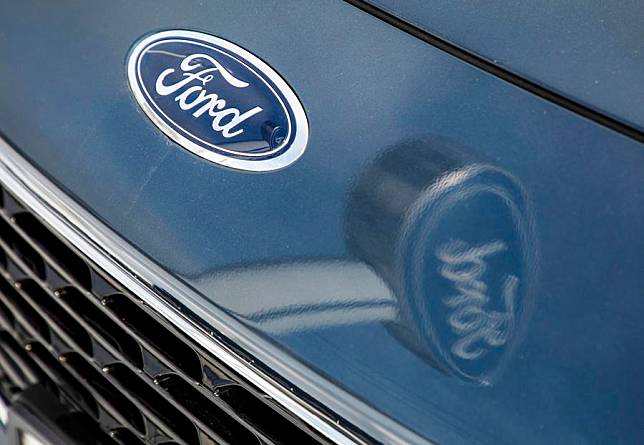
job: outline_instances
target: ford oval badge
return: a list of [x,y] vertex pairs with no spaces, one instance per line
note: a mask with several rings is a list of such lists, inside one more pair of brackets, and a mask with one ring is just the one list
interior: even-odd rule
[[271,67],[254,55],[229,41],[203,33],[181,30],[173,30],[155,33],[144,38],[133,47],[128,60],[128,77],[130,86],[138,103],[147,115],[168,137],[197,156],[227,167],[248,171],[271,171],[287,167],[303,154],[308,140],[308,123],[303,107],[290,87]]

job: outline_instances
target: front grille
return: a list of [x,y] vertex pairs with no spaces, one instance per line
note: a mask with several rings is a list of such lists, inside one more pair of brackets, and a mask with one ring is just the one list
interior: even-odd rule
[[57,427],[81,443],[97,443],[129,445],[140,444],[176,444],[199,445],[224,444],[318,444],[327,442],[217,360],[173,327],[54,233],[5,189],[0,189],[0,392],[5,400],[14,401],[29,397],[41,397],[45,392],[64,408],[64,414],[56,418]]

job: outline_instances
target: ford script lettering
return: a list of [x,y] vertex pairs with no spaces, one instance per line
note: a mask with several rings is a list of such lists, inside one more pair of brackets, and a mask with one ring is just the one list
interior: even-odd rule
[[231,42],[202,33],[178,30],[160,32],[144,38],[133,49],[128,60],[128,75],[130,86],[139,105],[154,124],[176,143],[198,156],[226,167],[249,171],[272,171],[286,167],[299,158],[304,152],[308,138],[308,122],[303,108],[293,91],[275,71],[254,55]]
[[[244,132],[243,128],[235,129],[247,119],[256,114],[261,112],[262,108],[257,106],[250,110],[240,114],[239,110],[232,107],[226,109],[226,100],[213,93],[209,94],[204,86],[214,78],[212,72],[217,71],[221,78],[236,88],[245,88],[250,85],[234,77],[214,59],[204,54],[193,54],[183,59],[180,65],[184,78],[176,83],[169,85],[164,85],[164,80],[176,71],[171,68],[163,71],[156,80],[156,92],[164,97],[176,92],[196,81],[202,84],[190,86],[173,98],[182,110],[190,110],[197,108],[192,114],[196,118],[207,112],[212,119],[212,127],[214,131],[220,132],[224,138],[231,138]],[[190,72],[202,67],[202,63],[192,63],[196,60],[206,60],[212,64],[213,68],[202,69],[196,72]]]

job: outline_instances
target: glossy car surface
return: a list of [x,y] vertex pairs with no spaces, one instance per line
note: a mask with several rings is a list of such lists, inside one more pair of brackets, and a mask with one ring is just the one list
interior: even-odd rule
[[[347,3],[327,0],[272,2],[86,2],[66,6],[45,2],[13,2],[0,14],[0,130],[29,159],[117,233],[201,294],[201,306],[230,314],[252,329],[260,340],[275,345],[307,369],[294,384],[316,386],[323,403],[340,412],[351,410],[351,402],[334,403],[335,384],[396,422],[382,427],[358,425],[386,443],[406,429],[436,443],[542,443],[585,444],[642,442],[643,383],[639,369],[644,365],[643,232],[644,149],[642,143],[481,70]],[[275,173],[250,174],[222,168],[183,150],[161,133],[138,107],[128,87],[125,65],[129,49],[142,35],[162,29],[190,29],[225,38],[261,57],[289,83],[307,111],[310,133],[306,153],[293,165]],[[489,203],[453,217],[438,236],[481,237],[481,226],[503,228],[494,235],[517,239],[516,275],[521,283],[521,316],[503,357],[476,370],[487,378],[463,378],[460,365],[445,365],[434,348],[440,341],[415,332],[414,317],[432,317],[408,302],[405,277],[420,259],[410,250],[393,249],[401,217],[435,179],[454,166],[483,165],[501,173],[524,200],[522,222],[531,234],[523,239],[511,222],[497,227],[489,214],[501,211]],[[538,52],[504,53],[509,68],[537,79],[639,128],[642,114],[636,98],[642,82],[626,73],[604,92],[576,91],[578,74],[551,82],[550,74],[530,69],[539,62]],[[600,53],[578,62],[589,73],[604,63]],[[616,57],[632,70],[641,68],[627,50]],[[265,363],[279,370],[290,365],[277,357]],[[491,44],[480,51],[493,60],[498,48]],[[415,18],[432,33],[434,22]]]

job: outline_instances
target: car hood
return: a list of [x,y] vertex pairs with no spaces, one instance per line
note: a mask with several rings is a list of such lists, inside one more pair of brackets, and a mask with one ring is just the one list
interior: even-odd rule
[[[329,395],[339,386],[412,431],[441,443],[641,443],[644,343],[642,288],[644,149],[642,144],[476,68],[344,2],[298,0],[285,2],[84,2],[64,7],[60,3],[13,2],[0,17],[0,131],[40,169],[133,246],[190,286],[210,311],[223,311],[250,327],[261,341],[270,342],[307,367],[300,379],[322,378]],[[311,135],[305,153],[296,163],[275,173],[249,173],[227,169],[191,154],[168,139],[141,111],[128,87],[126,69],[127,52],[141,36],[162,29],[191,29],[225,38],[261,57],[288,82],[307,112]],[[450,316],[426,307],[452,296],[453,258],[490,258],[504,252],[498,264],[486,259],[486,272],[505,271],[486,280],[486,289],[502,285],[506,295],[519,295],[499,322],[512,324],[512,339],[490,334],[488,341],[508,347],[472,365],[446,362],[438,350],[451,331],[436,328]],[[642,95],[639,66],[614,65],[598,57],[595,66],[608,76],[601,63],[616,68],[621,77],[598,77],[584,71],[581,82],[598,79],[580,89],[589,100],[599,97],[633,123],[643,117],[634,100]],[[555,58],[556,49],[522,30],[520,38],[509,31],[501,40],[531,63],[541,45]],[[365,421],[361,426],[382,441],[391,442],[394,433]],[[478,35],[469,25],[470,39],[484,45],[500,44],[500,37]],[[477,241],[480,250],[463,247],[462,239],[489,236],[507,243]],[[493,21],[480,30],[498,34],[514,26]],[[620,86],[612,99],[602,92],[608,78]],[[490,201],[468,201],[480,191],[489,192]],[[433,264],[439,257],[446,265],[419,270],[418,264]],[[549,74],[556,75],[555,62],[542,63]],[[517,42],[531,43],[533,51],[521,52]],[[439,241],[433,257],[423,248]],[[575,33],[578,45],[592,44]],[[461,343],[460,357],[472,357]],[[437,222],[432,216],[451,215]]]
[[421,0],[402,1],[396,0],[369,0],[368,2],[412,24],[425,31],[513,73],[639,130],[644,130],[644,109],[641,105],[641,99],[644,95],[644,47],[641,24],[644,19],[644,11],[638,1],[608,2],[596,1],[540,2],[497,0],[480,5],[464,0],[441,0],[428,2]]

